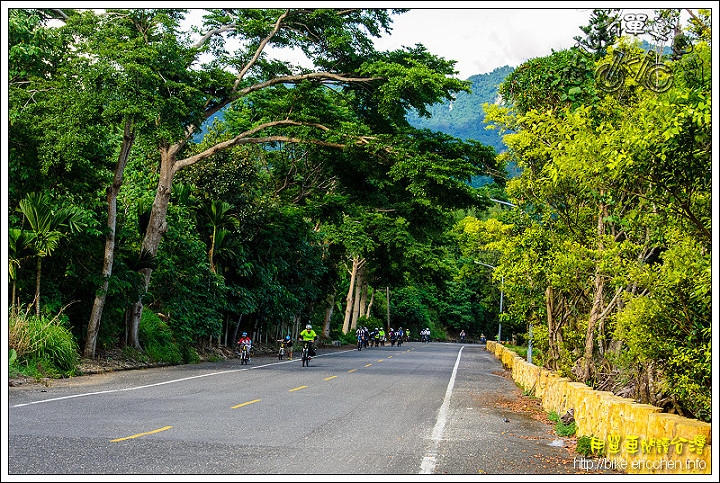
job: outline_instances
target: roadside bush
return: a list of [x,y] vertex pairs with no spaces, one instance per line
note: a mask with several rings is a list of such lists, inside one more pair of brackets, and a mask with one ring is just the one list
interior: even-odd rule
[[139,328],[140,341],[146,354],[152,361],[173,364],[178,364],[183,362],[183,357],[180,349],[174,340],[173,334],[169,326],[153,312],[150,310],[143,310]]
[[49,320],[47,316],[38,317],[30,313],[32,307],[28,307],[25,312],[20,311],[16,314],[9,317],[9,349],[14,351],[16,357],[13,370],[28,377],[60,377],[77,375],[79,362],[79,347],[67,323],[60,313]]
[[586,457],[595,456],[600,456],[603,454],[598,454],[593,451],[592,444],[592,436],[583,435],[578,438],[576,448],[576,452]]
[[10,349],[9,354],[8,373],[8,377],[12,378],[13,377],[17,377],[20,373],[20,369],[17,358],[17,353],[15,349]]

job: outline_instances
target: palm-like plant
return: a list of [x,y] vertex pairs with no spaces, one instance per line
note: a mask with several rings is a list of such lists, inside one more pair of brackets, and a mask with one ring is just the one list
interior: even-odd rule
[[27,246],[37,255],[35,303],[36,315],[40,317],[40,286],[42,263],[42,259],[50,255],[57,247],[61,239],[69,232],[79,231],[84,226],[80,221],[81,213],[76,207],[65,207],[54,211],[49,193],[30,193],[24,199],[20,201],[18,211],[22,213],[29,224],[28,237],[29,242]]
[[25,251],[32,241],[32,235],[28,232],[22,230],[18,228],[10,228],[8,231],[8,239],[9,245],[8,262],[9,274],[12,285],[11,294],[11,300],[10,305],[13,316],[16,312],[16,293],[17,271],[23,261],[26,257]]
[[[225,201],[210,200],[200,206],[200,211],[207,220],[207,226],[211,229],[210,244],[208,255],[211,271],[216,274],[216,250],[220,245],[218,242],[218,230],[236,227],[240,223],[237,217],[233,212],[233,206]],[[223,232],[221,236],[223,240],[227,237],[227,233]]]

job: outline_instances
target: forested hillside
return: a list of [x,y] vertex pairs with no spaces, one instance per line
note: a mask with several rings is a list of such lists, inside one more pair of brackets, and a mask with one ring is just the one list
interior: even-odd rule
[[486,103],[493,104],[499,102],[498,87],[514,69],[508,66],[504,66],[496,69],[489,73],[472,76],[467,80],[471,82],[471,92],[461,92],[457,94],[455,99],[431,106],[428,110],[432,117],[428,119],[418,116],[416,112],[409,113],[408,120],[414,127],[442,132],[464,140],[473,139],[486,145],[492,146],[498,153],[505,149],[500,135],[497,130],[489,130],[485,128],[489,125],[485,121],[482,106]]

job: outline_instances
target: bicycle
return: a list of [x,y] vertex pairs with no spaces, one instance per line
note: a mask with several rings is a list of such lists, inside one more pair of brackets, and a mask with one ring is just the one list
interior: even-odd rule
[[241,365],[245,364],[246,365],[248,364],[251,354],[250,350],[248,349],[247,345],[244,344],[241,349],[240,356],[241,361]]
[[286,355],[288,356],[288,360],[292,360],[292,345],[291,343],[288,345],[285,340],[279,340],[280,344],[280,347],[278,353],[278,360],[283,360],[283,359]]
[[303,341],[302,356],[302,366],[305,367],[305,366],[309,367],[309,362],[312,358],[309,353],[310,349],[310,341]]

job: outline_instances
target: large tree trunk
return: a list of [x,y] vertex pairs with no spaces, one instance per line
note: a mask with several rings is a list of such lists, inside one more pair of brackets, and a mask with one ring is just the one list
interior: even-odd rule
[[366,310],[364,314],[366,318],[369,318],[371,314],[371,310],[374,302],[375,289],[372,289],[371,294],[370,300],[367,306]]
[[368,285],[364,275],[361,290],[360,308],[358,313],[358,317],[363,317],[366,313],[368,301]]
[[602,239],[605,229],[604,219],[606,212],[604,205],[601,204],[598,215],[597,229],[598,245],[598,260],[596,264],[593,304],[589,315],[586,333],[581,381],[587,383],[594,374],[594,339],[596,327],[603,311],[604,287],[604,280],[603,276],[600,272],[600,260],[603,256],[604,246]]
[[328,338],[330,334],[330,329],[332,316],[334,311],[334,305],[335,295],[333,291],[329,296],[327,301],[328,305],[326,309],[323,324],[323,335]]
[[353,304],[352,319],[350,330],[354,331],[357,327],[357,323],[362,309],[363,293],[363,288],[365,287],[364,276],[364,268],[360,267],[356,278]]
[[[179,149],[178,144],[171,147],[166,146],[160,149],[161,159],[159,181],[148,224],[142,246],[142,251],[147,253],[154,257],[156,256],[161,240],[167,229],[166,215],[172,190],[172,184],[175,172],[174,166],[176,153]],[[143,309],[143,293],[133,305],[131,327],[128,344],[142,351],[139,340],[139,325]],[[148,290],[152,273],[152,268],[145,268],[141,272],[144,276],[144,293]]]
[[42,257],[38,255],[37,259],[36,270],[36,282],[35,299],[35,303],[36,315],[39,319],[40,315],[40,292]]
[[347,334],[350,329],[350,324],[352,316],[353,301],[353,297],[357,274],[360,267],[364,264],[364,260],[357,256],[352,259],[352,268],[349,289],[346,298],[346,305],[342,333]]
[[124,172],[135,137],[131,121],[126,121],[123,140],[112,183],[107,189],[108,214],[107,221],[107,230],[102,272],[102,282],[96,294],[88,326],[83,356],[87,358],[95,358],[96,343],[110,279],[113,267],[116,238],[117,204],[117,197],[122,185]]
[[547,318],[549,351],[548,368],[554,371],[557,371],[559,365],[558,363],[560,359],[560,350],[558,342],[558,337],[560,334],[560,325],[557,320],[554,308],[554,292],[551,286],[547,286],[545,293],[545,298]]

